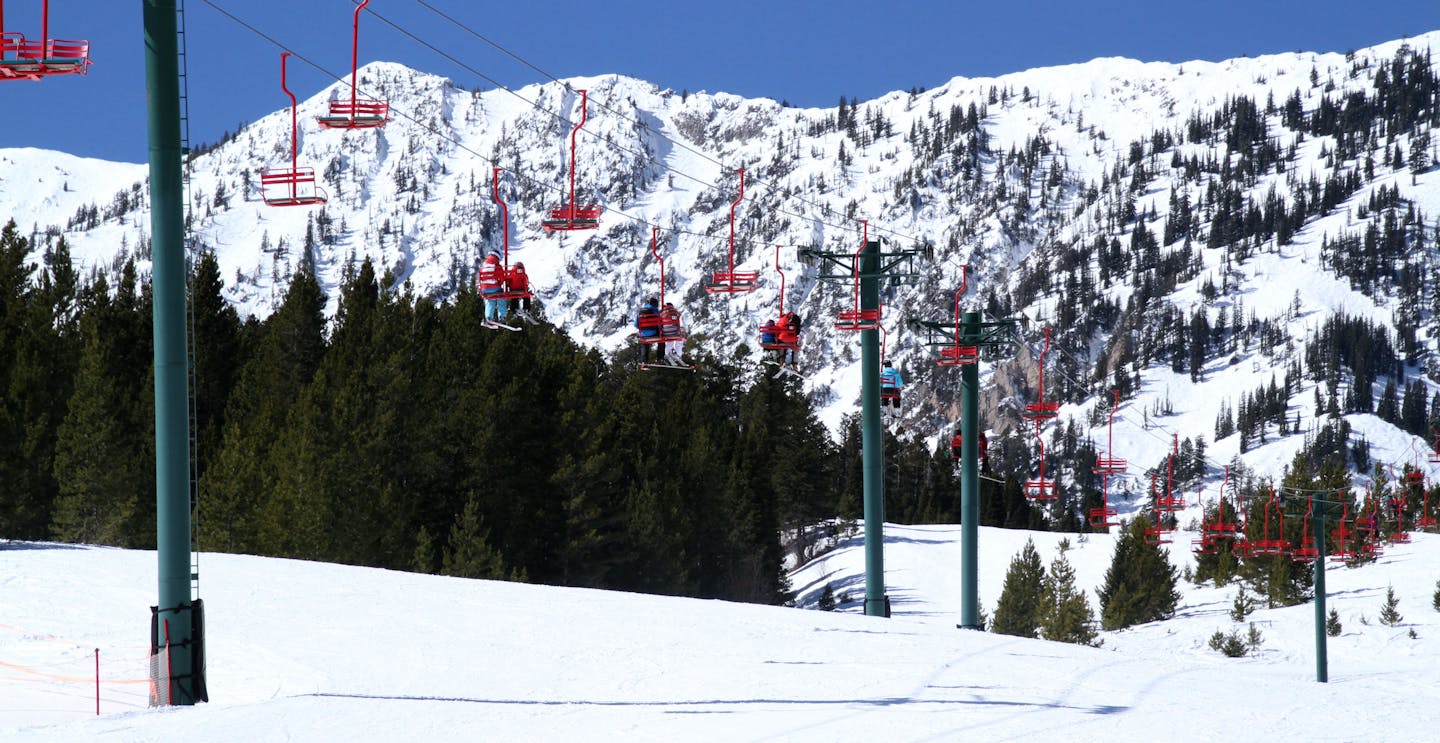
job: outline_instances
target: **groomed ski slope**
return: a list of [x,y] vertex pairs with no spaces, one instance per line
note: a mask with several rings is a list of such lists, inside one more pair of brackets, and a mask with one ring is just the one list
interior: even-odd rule
[[[145,644],[156,582],[153,552],[0,541],[0,741],[303,741],[492,740],[509,741],[1026,740],[1107,741],[1418,741],[1431,739],[1440,696],[1440,614],[1430,607],[1440,569],[1440,535],[1416,535],[1413,544],[1391,546],[1375,566],[1329,569],[1330,605],[1338,609],[1345,634],[1329,640],[1330,684],[1316,684],[1312,606],[1257,611],[1251,618],[1265,637],[1257,658],[1227,659],[1205,646],[1213,631],[1238,628],[1226,615],[1236,590],[1183,586],[1177,618],[1104,636],[1101,650],[958,629],[959,527],[887,525],[885,558],[894,618],[860,617],[855,600],[836,613],[621,593],[448,578],[297,561],[204,553],[201,591],[207,605],[210,703],[190,708],[146,709]],[[793,573],[801,605],[812,606],[827,581],[858,599],[863,593],[863,548],[857,538]],[[1010,559],[1032,535],[1047,567],[1063,535],[981,529],[981,600],[992,611]],[[1112,537],[1070,538],[1069,558],[1092,603],[1113,551]],[[1393,585],[1405,621],[1393,628],[1376,621],[1388,585]],[[101,649],[101,716],[95,717],[94,649]],[[1187,561],[1189,533],[1179,532],[1172,560]]]

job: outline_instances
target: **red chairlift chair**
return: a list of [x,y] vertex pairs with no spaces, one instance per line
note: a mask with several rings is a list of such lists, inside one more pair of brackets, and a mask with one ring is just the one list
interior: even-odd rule
[[1038,477],[1025,481],[1025,493],[1028,499],[1038,501],[1052,501],[1058,497],[1055,480],[1045,477],[1045,445],[1041,435],[1042,425],[1042,420],[1037,418],[1035,422],[1036,437],[1039,447]]
[[747,293],[756,289],[758,280],[758,271],[736,271],[734,267],[735,251],[735,209],[744,198],[745,168],[739,168],[740,184],[739,193],[730,206],[729,226],[730,228],[727,270],[713,272],[711,280],[704,283],[705,289],[710,294],[728,294]]
[[863,331],[876,329],[880,323],[880,308],[862,309],[860,297],[860,273],[861,255],[868,245],[868,220],[860,220],[862,227],[862,242],[853,259],[854,288],[853,293],[853,309],[841,310],[838,314],[834,329],[844,331]]
[[23,34],[4,30],[3,15],[3,0],[0,0],[0,80],[28,80],[37,81],[45,77],[73,74],[86,75],[91,62],[89,55],[89,42],[84,40],[50,39],[48,31],[48,0],[44,0],[42,7],[42,34],[39,40],[27,39]]
[[1228,466],[1226,466],[1218,501],[1216,519],[1207,522],[1202,526],[1204,539],[1218,547],[1219,543],[1226,540],[1234,540],[1241,534],[1238,523],[1234,521],[1227,522],[1225,518],[1225,494],[1228,483]]
[[499,300],[522,299],[532,299],[533,295],[529,288],[528,276],[523,276],[523,281],[514,280],[517,274],[508,261],[508,204],[499,197],[499,177],[504,168],[494,167],[492,173],[492,200],[501,207],[502,235],[502,246],[501,263],[495,268],[481,268],[477,275],[477,284],[496,281],[502,288],[499,293],[486,294],[484,298]]
[[1429,490],[1423,490],[1422,510],[1415,520],[1415,528],[1420,531],[1433,532],[1437,530],[1437,525],[1440,525],[1440,521],[1431,513],[1428,501]]
[[1358,554],[1353,547],[1353,538],[1356,532],[1349,527],[1349,504],[1345,502],[1337,528],[1331,531],[1331,536],[1337,548],[1330,551],[1330,559],[1351,563],[1358,559]]
[[1167,461],[1167,486],[1163,495],[1157,495],[1155,503],[1155,509],[1157,513],[1174,513],[1184,510],[1186,506],[1184,495],[1174,496],[1173,475],[1173,465],[1178,453],[1178,434],[1174,434],[1174,447],[1170,456]]
[[1378,499],[1372,499],[1370,514],[1366,519],[1365,527],[1359,529],[1364,537],[1359,547],[1359,551],[1363,556],[1378,557],[1383,551],[1383,544],[1381,537],[1383,532]]
[[[1422,507],[1415,521],[1415,528],[1420,531],[1433,532],[1437,530],[1437,527],[1440,523],[1430,509],[1428,501],[1429,491],[1425,486],[1425,482],[1423,476],[1418,484],[1422,494]],[[1429,461],[1435,462],[1440,460],[1434,457]]]
[[363,129],[381,127],[388,121],[388,100],[383,100],[359,97],[357,81],[358,65],[358,32],[360,13],[371,0],[362,0],[354,12],[352,42],[352,74],[350,82],[350,95],[348,100],[337,98],[329,101],[329,111],[327,115],[317,117],[317,121],[322,127],[336,129]]
[[[684,342],[686,338],[686,330],[681,321],[680,313],[675,309],[666,310],[665,293],[665,269],[664,260],[658,252],[658,227],[652,227],[651,252],[658,262],[660,275],[659,310],[652,316],[641,316],[638,320],[637,334],[639,342],[643,344],[663,344],[673,342]],[[642,364],[642,368],[658,367],[665,368],[683,368],[662,363]],[[652,329],[656,331],[653,335],[646,335],[644,331]],[[693,366],[685,366],[686,369],[693,369]]]
[[1315,547],[1315,541],[1310,529],[1310,525],[1313,514],[1313,495],[1307,499],[1307,509],[1303,517],[1301,539],[1300,546],[1294,549],[1291,557],[1298,562],[1307,563],[1316,562],[1320,557],[1319,549]]
[[1164,522],[1164,513],[1159,510],[1159,503],[1161,499],[1157,485],[1158,473],[1151,472],[1151,489],[1152,499],[1155,504],[1155,523],[1145,529],[1145,540],[1146,544],[1158,545],[1169,544],[1171,540],[1170,533],[1174,530]]
[[947,367],[963,366],[978,363],[979,357],[979,351],[978,346],[961,344],[961,319],[960,302],[962,295],[966,292],[968,281],[968,271],[966,266],[961,266],[962,282],[960,287],[954,295],[954,309],[955,335],[953,345],[941,348],[937,365]]
[[1114,456],[1113,435],[1113,419],[1119,404],[1119,393],[1117,388],[1112,390],[1114,399],[1109,415],[1109,449],[1098,456],[1092,471],[1102,476],[1102,507],[1089,509],[1089,522],[1092,528],[1107,528],[1118,524],[1116,510],[1108,505],[1108,478],[1113,475],[1123,474],[1128,466],[1127,460]]
[[[1360,536],[1361,540],[1356,551],[1359,556],[1378,556],[1383,550],[1383,545],[1381,541],[1382,527],[1378,498],[1369,497],[1369,514],[1361,516],[1358,512],[1355,521],[1355,529]],[[1362,505],[1361,512],[1367,510]]]
[[1417,486],[1423,488],[1425,480],[1425,474],[1422,468],[1422,457],[1417,448],[1412,438],[1411,446],[1415,461],[1414,466],[1404,474],[1403,487]]
[[[1424,473],[1420,471],[1417,457],[1417,465],[1412,474],[1418,476],[1411,484],[1418,485],[1423,495],[1422,508],[1415,522],[1415,528],[1420,531],[1435,532],[1440,523],[1430,509],[1428,501],[1429,490],[1425,488],[1425,480]],[[1428,453],[1428,462],[1432,464],[1440,464],[1440,427],[1435,430],[1435,447],[1433,452]]]
[[581,97],[581,119],[572,129],[570,138],[569,187],[569,200],[567,204],[551,210],[548,218],[542,221],[542,227],[551,232],[597,229],[602,207],[591,205],[581,206],[576,204],[575,195],[576,149],[576,135],[586,122],[588,114],[588,90],[579,90]]
[[[1373,554],[1379,552],[1376,548],[1381,530],[1381,523],[1378,498],[1372,496],[1368,498],[1370,508],[1366,509],[1363,503],[1355,519],[1355,529],[1363,539],[1359,551]],[[1361,515],[1368,510],[1368,515]]]
[[1392,466],[1392,478],[1396,483],[1396,492],[1387,502],[1387,510],[1391,512],[1395,522],[1395,532],[1389,536],[1389,541],[1396,543],[1407,543],[1411,541],[1410,535],[1404,524],[1406,509],[1407,490],[1416,480],[1410,476],[1419,474],[1418,483],[1423,489],[1424,475],[1416,470],[1412,470],[1399,479],[1396,480]]
[[[1197,554],[1215,555],[1219,553],[1221,541],[1210,529],[1211,522],[1203,516],[1204,507],[1203,494],[1203,488],[1199,488],[1196,494],[1196,504],[1202,508],[1202,524],[1199,537],[1192,540],[1192,547]],[[1223,500],[1217,502],[1217,518],[1223,518]]]
[[1102,474],[1102,506],[1089,509],[1088,522],[1092,529],[1103,529],[1107,530],[1111,527],[1119,525],[1118,516],[1118,511],[1108,505],[1108,474]]
[[1038,421],[1056,417],[1059,405],[1058,401],[1045,401],[1043,392],[1044,360],[1050,346],[1050,330],[1047,325],[1044,329],[1044,345],[1037,361],[1037,401],[1027,404],[1022,414],[1023,417]]
[[286,85],[286,63],[290,52],[283,52],[281,56],[281,88],[291,100],[292,125],[291,148],[291,168],[268,168],[261,172],[261,186],[262,198],[268,206],[306,206],[326,203],[328,196],[317,184],[313,168],[301,168],[297,166],[298,136],[298,123],[296,98]]
[[[1263,506],[1264,515],[1262,539],[1253,541],[1252,555],[1261,556],[1284,556],[1290,554],[1291,549],[1289,543],[1284,538],[1284,516],[1283,509],[1277,501],[1276,491],[1272,487],[1270,497]],[[1269,531],[1270,517],[1272,510],[1278,515],[1278,526],[1276,536],[1272,538]]]
[[780,246],[776,245],[775,250],[775,271],[780,277],[778,300],[779,305],[777,320],[771,320],[764,323],[759,328],[761,348],[766,351],[793,352],[798,354],[799,346],[799,339],[798,334],[793,334],[789,328],[777,323],[778,319],[786,317],[784,302],[786,283],[786,277],[780,266]]
[[1112,390],[1114,401],[1108,417],[1108,449],[1097,457],[1093,471],[1097,474],[1107,475],[1124,473],[1128,467],[1128,463],[1126,459],[1114,456],[1115,450],[1113,444],[1113,420],[1119,405],[1119,391],[1117,387]]

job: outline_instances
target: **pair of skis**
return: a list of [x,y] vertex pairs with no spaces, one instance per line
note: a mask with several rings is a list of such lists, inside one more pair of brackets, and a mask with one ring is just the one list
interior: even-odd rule
[[693,372],[696,370],[696,366],[679,363],[656,363],[642,362],[639,366],[640,370],[662,369],[687,370]]
[[[486,320],[482,322],[482,326],[490,329],[501,330],[501,329],[516,332],[520,331],[523,328],[492,320]],[[540,322],[527,313],[521,311],[516,313],[517,316],[532,324],[537,324]]]
[[784,375],[790,375],[803,380],[808,378],[794,368],[769,359],[764,359],[762,363],[777,367],[777,371],[772,374],[772,377],[779,378]]

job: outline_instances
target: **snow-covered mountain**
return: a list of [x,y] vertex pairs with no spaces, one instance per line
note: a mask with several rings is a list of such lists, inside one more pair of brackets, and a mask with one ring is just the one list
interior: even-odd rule
[[[245,313],[267,314],[300,261],[310,259],[333,298],[346,265],[366,257],[418,291],[444,297],[471,280],[480,255],[501,243],[499,208],[491,201],[491,168],[506,168],[501,192],[511,208],[510,258],[525,262],[550,319],[583,342],[612,351],[628,342],[632,308],[658,290],[659,268],[649,254],[650,225],[660,226],[668,290],[707,349],[725,359],[777,308],[776,244],[789,280],[787,300],[807,318],[803,363],[813,371],[809,384],[832,428],[855,407],[860,377],[856,339],[831,329],[829,320],[850,301],[849,287],[818,284],[797,262],[797,246],[849,251],[860,244],[860,223],[894,248],[934,247],[917,283],[885,292],[888,351],[912,381],[907,426],[943,436],[957,415],[957,374],[935,368],[907,318],[949,319],[962,264],[971,270],[970,307],[1024,318],[1027,349],[982,367],[991,384],[984,421],[993,430],[1011,429],[1017,402],[1031,398],[1041,325],[1054,327],[1044,393],[1063,399],[1062,413],[1104,439],[1102,407],[1121,372],[1132,387],[1116,419],[1116,450],[1144,468],[1154,465],[1181,438],[1206,437],[1211,464],[1240,458],[1258,473],[1277,474],[1307,439],[1295,434],[1242,443],[1239,433],[1214,440],[1221,410],[1243,408],[1245,395],[1292,371],[1336,314],[1369,321],[1389,334],[1401,357],[1386,365],[1372,389],[1422,380],[1427,406],[1440,389],[1440,225],[1440,160],[1432,33],[1341,55],[1294,53],[1219,62],[1148,63],[1116,58],[949,83],[827,109],[803,109],[721,93],[681,93],[615,74],[483,93],[396,64],[376,62],[360,70],[361,89],[390,100],[394,118],[384,129],[339,133],[314,123],[340,83],[301,103],[298,165],[314,167],[331,199],[322,209],[267,208],[256,192],[261,168],[289,165],[290,111],[271,112],[218,145],[199,148],[190,165],[190,212],[196,236],[219,255],[230,297]],[[78,263],[109,270],[123,251],[147,260],[145,166],[104,163],[31,150],[3,150],[0,208],[30,233],[64,233]],[[577,199],[605,207],[598,231],[548,234],[539,225],[546,211],[565,202],[570,127],[579,115],[579,89],[589,90],[588,120],[578,139]],[[1315,433],[1326,393],[1351,385],[1306,367],[1285,385],[1285,432]],[[1424,440],[1368,412],[1373,403],[1344,416],[1378,462],[1417,460]],[[763,284],[751,295],[711,297],[701,287],[711,271],[724,268],[739,167],[749,177],[735,217],[738,268],[760,271]],[[1405,242],[1403,260],[1356,270],[1343,259],[1392,232]],[[1197,359],[1181,360],[1184,332],[1199,315],[1216,332]]]

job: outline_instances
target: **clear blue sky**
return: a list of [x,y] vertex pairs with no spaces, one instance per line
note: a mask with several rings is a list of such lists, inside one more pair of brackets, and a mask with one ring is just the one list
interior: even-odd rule
[[[424,0],[557,77],[621,72],[672,88],[769,97],[803,106],[834,106],[841,95],[863,100],[914,86],[935,87],[955,76],[987,76],[1108,56],[1178,62],[1295,51],[1341,52],[1440,28],[1440,0],[1357,0],[1160,2],[1135,0],[968,2],[956,0],[736,0],[732,2],[521,0]],[[32,146],[121,161],[144,162],[147,157],[141,0],[51,0],[51,37],[90,39],[95,63],[88,77],[73,76],[41,82],[0,82],[0,147]],[[278,48],[223,15],[204,0],[184,0],[189,40],[191,135],[194,143],[217,141],[224,131],[288,105],[278,86]],[[338,72],[349,72],[352,0],[209,0],[294,50]],[[368,7],[469,65],[512,87],[543,80],[542,76],[454,27],[416,0],[373,0]],[[488,83],[366,13],[361,20],[361,61],[389,60],[450,77],[462,86],[488,88]],[[41,0],[9,0],[4,6],[6,29],[38,38]],[[328,82],[321,72],[292,58],[289,87],[303,100]]]

